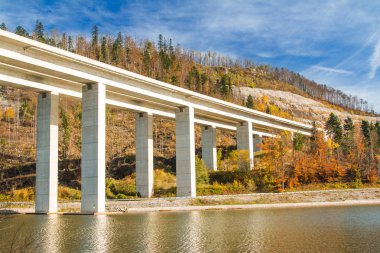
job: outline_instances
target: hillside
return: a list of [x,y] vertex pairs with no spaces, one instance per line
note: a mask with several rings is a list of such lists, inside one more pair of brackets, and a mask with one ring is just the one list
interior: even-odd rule
[[[16,33],[72,52],[182,87],[274,115],[308,123],[316,121],[319,127],[324,127],[329,114],[333,112],[342,120],[349,116],[357,121],[356,128],[360,131],[360,120],[371,121],[371,141],[364,145],[365,133],[355,132],[360,135],[357,140],[349,139],[357,147],[368,146],[368,149],[361,149],[363,156],[357,156],[358,167],[364,166],[361,162],[364,156],[371,154],[361,172],[364,182],[372,181],[379,157],[373,155],[377,148],[370,143],[380,142],[380,134],[374,126],[375,122],[379,120],[367,102],[324,85],[318,84],[287,69],[258,64],[248,61],[239,61],[210,52],[204,53],[183,49],[179,45],[173,46],[172,40],[167,40],[160,35],[157,43],[147,40],[139,42],[118,32],[116,37],[100,36],[96,25],[89,40],[82,36],[55,33],[45,34],[42,23],[38,22],[31,36],[25,29],[17,28]],[[15,89],[3,87],[0,92],[0,183],[2,192],[34,185],[35,173],[36,94]],[[335,175],[343,176],[351,161],[347,151],[347,143],[337,138],[335,143],[326,143],[315,137],[313,142],[300,138],[301,146],[297,155],[292,155],[293,163],[271,164],[277,157],[266,160],[264,155],[262,166],[272,174],[273,180],[285,187],[285,166],[288,171],[287,184],[295,184],[293,176],[297,175],[299,163],[308,160],[315,163],[312,150],[318,145],[326,156],[326,161],[324,165],[312,167],[314,180],[302,177],[307,182],[338,180]],[[124,110],[107,108],[107,126],[106,147],[107,177],[121,179],[133,176],[135,167],[134,114]],[[81,106],[79,101],[64,97],[60,97],[59,144],[59,180],[61,184],[74,188],[80,188]],[[157,117],[154,120],[154,144],[155,168],[175,174],[175,131],[174,121]],[[236,148],[235,132],[218,130],[217,143],[220,154],[220,165],[225,171],[235,167],[241,157],[237,154],[230,151]],[[196,126],[196,148],[199,155],[201,143],[201,128]],[[282,140],[290,149],[292,141],[286,135]],[[321,177],[319,169],[325,165],[327,171]],[[269,150],[277,146],[272,143],[265,147]],[[291,149],[281,155],[290,155]],[[331,172],[331,168],[338,170],[335,174]],[[336,159],[331,159],[331,154],[336,155]],[[251,186],[241,191],[249,191]],[[354,133],[344,132],[350,136]],[[336,123],[341,127],[341,121]],[[299,155],[305,159],[298,159]]]
[[342,119],[349,117],[358,122],[364,120],[375,122],[380,120],[380,117],[360,115],[354,113],[332,105],[325,102],[325,103],[287,91],[245,87],[238,87],[233,89],[234,96],[244,99],[250,95],[256,100],[260,99],[264,96],[268,98],[269,102],[273,104],[282,110],[297,118],[297,120],[310,125],[314,120],[320,127],[324,127],[325,123],[329,117],[330,114],[333,113]]

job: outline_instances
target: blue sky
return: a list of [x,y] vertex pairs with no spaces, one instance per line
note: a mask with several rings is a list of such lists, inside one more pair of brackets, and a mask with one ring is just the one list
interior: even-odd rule
[[380,112],[380,1],[347,1],[343,0],[327,1],[289,1],[283,0],[273,1],[207,0],[177,1],[107,1],[71,0],[52,1],[34,0],[25,1],[13,0],[0,0],[0,22],[5,22],[12,31],[18,24],[32,30],[36,19],[42,20],[48,31],[55,28],[62,32],[85,35],[89,36],[92,26],[97,23],[102,33],[114,35],[119,31],[133,36],[138,39],[152,39],[156,41],[159,33],[186,48],[203,51],[209,50],[233,57],[253,60],[258,63],[267,63],[299,72],[308,78],[366,99]]

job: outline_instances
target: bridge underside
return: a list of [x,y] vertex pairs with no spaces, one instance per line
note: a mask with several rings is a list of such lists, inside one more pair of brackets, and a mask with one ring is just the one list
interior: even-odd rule
[[4,31],[0,31],[0,85],[14,87],[39,93],[38,100],[36,204],[36,212],[49,213],[57,211],[58,132],[58,104],[59,96],[70,96],[82,101],[82,212],[86,213],[105,212],[105,105],[126,109],[136,113],[136,187],[142,197],[151,197],[153,193],[153,148],[152,119],[156,116],[174,119],[176,123],[176,163],[177,195],[194,197],[196,193],[195,184],[195,157],[194,124],[202,125],[202,158],[211,170],[217,170],[216,151],[216,128],[237,131],[237,149],[248,151],[251,170],[254,166],[254,151],[263,136],[273,137],[280,131],[290,131],[310,135],[312,127],[292,121],[269,115],[170,85],[54,48]]

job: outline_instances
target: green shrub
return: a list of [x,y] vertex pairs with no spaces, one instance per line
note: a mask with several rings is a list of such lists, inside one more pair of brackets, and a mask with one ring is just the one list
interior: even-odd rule
[[270,171],[264,168],[258,168],[260,169],[255,169],[253,172],[254,176],[253,179],[256,185],[259,192],[278,192],[280,188],[280,186],[276,183],[274,178],[272,174]]
[[120,198],[135,197],[137,196],[135,178],[132,176],[128,176],[121,180],[117,180],[110,178],[106,180],[106,194],[107,198],[113,199]]
[[202,159],[197,156],[195,161],[196,171],[196,184],[199,185],[205,184],[209,184],[208,168],[207,167]]
[[82,191],[78,190],[64,186],[59,186],[58,189],[58,198],[62,200],[77,200],[81,199],[81,192]]
[[350,183],[350,186],[353,188],[360,188],[362,185],[361,175],[360,171],[357,167],[353,167],[349,169],[348,169],[345,174],[345,178],[346,182]]

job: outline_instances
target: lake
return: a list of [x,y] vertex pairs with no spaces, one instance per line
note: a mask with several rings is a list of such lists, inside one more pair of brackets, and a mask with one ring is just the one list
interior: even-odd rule
[[380,206],[358,206],[354,207],[296,208],[249,210],[166,212],[92,216],[78,215],[23,215],[7,216],[0,220],[0,252],[8,252],[10,243],[14,239],[14,245],[23,247],[33,252],[362,252],[380,252]]

